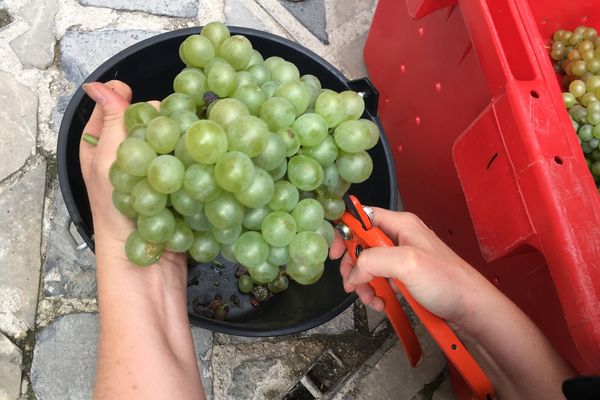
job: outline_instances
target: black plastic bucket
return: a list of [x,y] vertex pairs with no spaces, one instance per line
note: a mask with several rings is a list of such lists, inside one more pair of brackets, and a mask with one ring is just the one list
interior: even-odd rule
[[[344,292],[336,261],[328,261],[323,277],[315,285],[305,286],[292,283],[288,289],[256,307],[251,305],[248,297],[239,294],[235,277],[236,266],[222,260],[212,264],[190,265],[188,291],[190,323],[215,331],[246,336],[272,336],[296,333],[321,325],[345,310],[357,298]],[[133,89],[133,102],[162,99],[172,92],[172,80],[184,66],[178,56],[179,45],[187,36],[200,32],[199,27],[165,33],[140,42],[122,51],[104,63],[87,78],[86,82],[120,79]],[[79,87],[73,96],[65,112],[59,132],[57,156],[60,187],[71,219],[88,246],[94,250],[92,222],[87,195],[79,164],[79,142],[85,124],[91,114],[94,104]],[[342,91],[349,88],[363,93],[367,107],[364,117],[379,123],[377,116],[377,93],[367,79],[349,81],[334,67],[316,54],[293,42],[275,35],[247,28],[230,27],[231,33],[245,35],[265,58],[276,55],[294,63],[302,74],[313,74],[319,78],[324,88]],[[398,196],[393,158],[384,134],[381,140],[370,152],[374,162],[374,170],[370,179],[362,184],[352,186],[350,192],[358,197],[363,203],[393,209],[397,208]],[[207,316],[206,306],[216,295],[222,296],[223,301],[230,302],[229,312],[223,321]]]

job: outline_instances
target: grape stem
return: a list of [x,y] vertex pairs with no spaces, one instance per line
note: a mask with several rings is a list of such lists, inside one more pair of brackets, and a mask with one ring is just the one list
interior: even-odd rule
[[99,138],[89,133],[84,133],[82,137],[82,140],[94,146],[95,146],[98,144]]

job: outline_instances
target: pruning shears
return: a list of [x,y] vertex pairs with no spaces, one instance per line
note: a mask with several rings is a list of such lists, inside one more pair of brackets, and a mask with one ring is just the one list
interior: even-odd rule
[[[409,305],[441,349],[449,361],[461,375],[473,393],[476,399],[489,400],[494,399],[494,390],[488,378],[464,345],[445,321],[432,313],[416,301],[404,285],[398,279],[391,279]],[[369,207],[364,207],[355,196],[344,195],[346,211],[337,222],[336,228],[343,238],[349,254],[355,262],[363,249],[379,246],[394,247],[392,240],[379,229],[372,224],[373,212]],[[388,279],[376,277],[369,283],[377,296],[383,299],[385,313],[402,343],[411,366],[415,367],[422,357],[422,349],[405,313],[392,288]]]

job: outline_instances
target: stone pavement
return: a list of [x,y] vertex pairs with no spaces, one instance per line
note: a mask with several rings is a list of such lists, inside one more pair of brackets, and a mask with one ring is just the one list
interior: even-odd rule
[[[377,0],[306,0],[298,3],[280,0],[0,0],[0,196],[0,392],[0,399],[89,399],[92,391],[98,332],[94,256],[89,250],[77,251],[67,213],[58,185],[56,170],[56,141],[61,118],[71,96],[83,79],[107,58],[126,47],[155,33],[199,25],[212,20],[265,30],[298,41],[335,65],[350,79],[366,75],[361,52]],[[234,399],[453,399],[443,356],[418,325],[426,356],[418,368],[410,368],[386,321],[357,302],[335,319],[316,329],[289,337],[260,339],[240,338],[192,328],[203,380],[209,397],[215,400]]]

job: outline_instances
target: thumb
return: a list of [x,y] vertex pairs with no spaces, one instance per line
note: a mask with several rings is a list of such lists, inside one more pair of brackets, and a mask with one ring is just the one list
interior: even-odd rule
[[115,91],[105,84],[97,82],[91,82],[93,83],[84,84],[82,87],[87,94],[102,108],[104,119],[103,129],[114,129],[125,130],[124,124],[123,113],[129,105],[129,102]]

